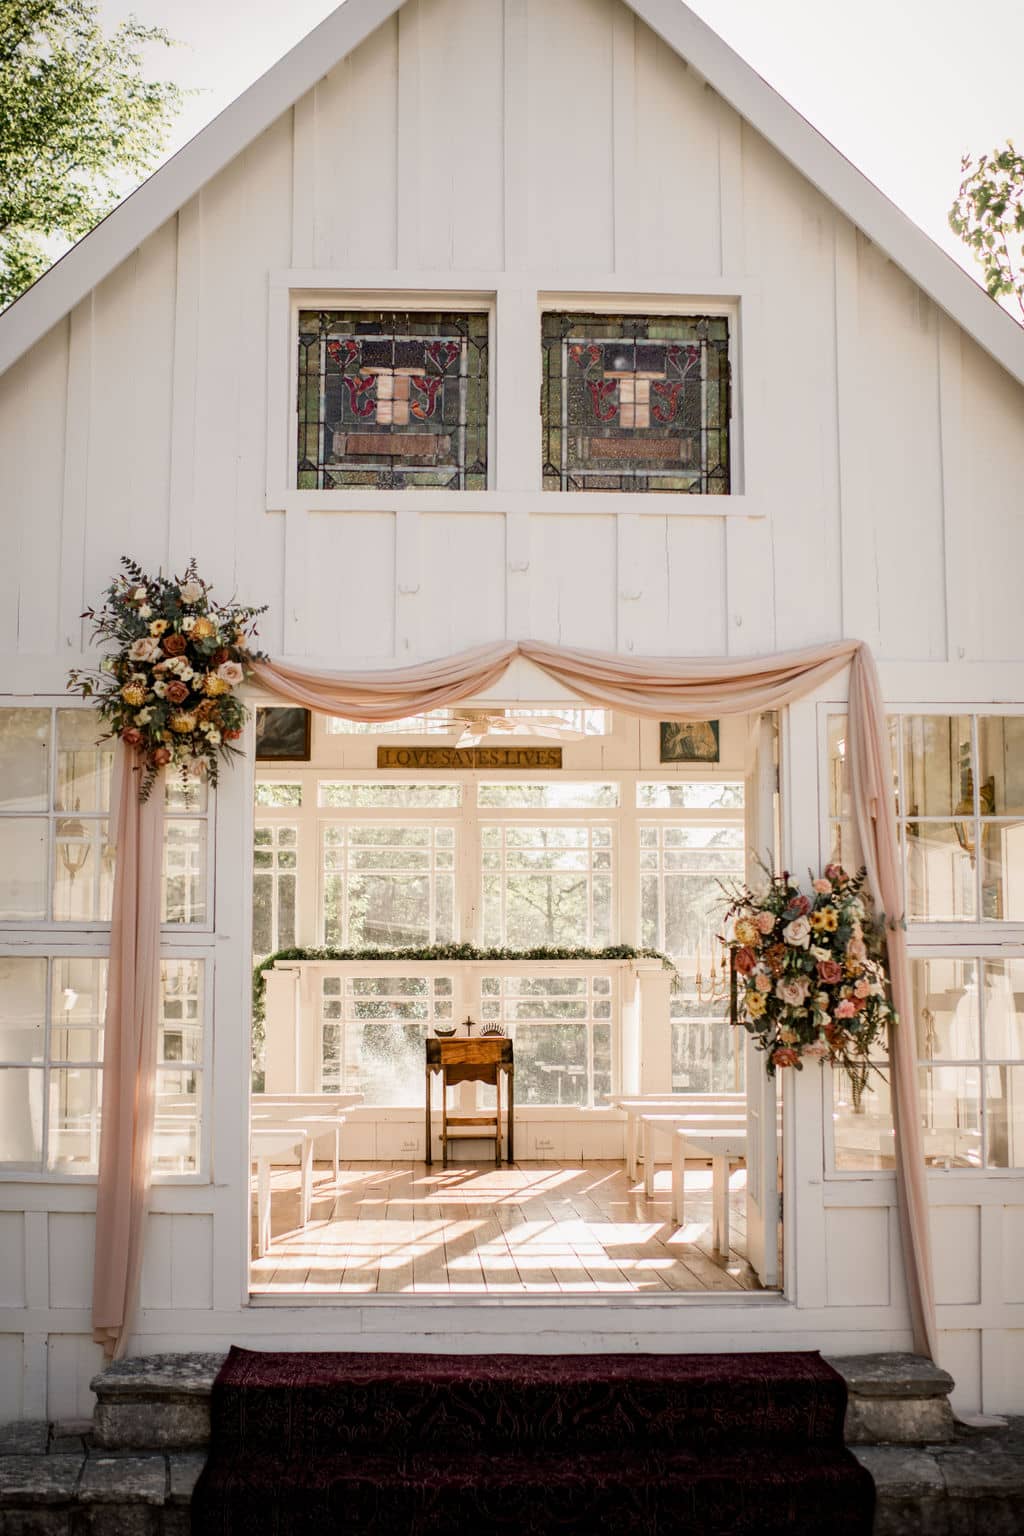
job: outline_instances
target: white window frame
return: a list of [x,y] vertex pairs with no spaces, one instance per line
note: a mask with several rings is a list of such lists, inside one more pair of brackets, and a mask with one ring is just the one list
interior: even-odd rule
[[[1024,959],[1024,923],[979,918],[952,922],[907,922],[907,953],[911,965],[918,958],[991,959]],[[971,716],[972,763],[977,751],[976,716],[1024,717],[1024,704],[987,700],[910,700],[886,700],[886,716]],[[822,867],[829,857],[835,820],[831,814],[829,767],[828,716],[849,714],[847,699],[834,699],[817,704],[819,811],[819,851]],[[822,1100],[825,1131],[825,1176],[828,1181],[895,1180],[894,1169],[836,1169],[835,1156],[832,1073],[822,1072]],[[1021,1179],[1024,1168],[966,1167],[945,1169],[930,1165],[925,1169],[928,1178],[986,1179]],[[904,829],[905,814],[902,804],[898,821],[903,889],[906,895],[908,879]],[[897,735],[899,780],[903,785],[903,728]],[[992,1066],[981,1057],[974,1061],[952,1064],[962,1066]],[[976,816],[980,787],[974,774],[974,812]],[[909,818],[949,822],[949,818]],[[984,1106],[982,1102],[982,1132],[984,1149]],[[915,1073],[919,1064],[915,1045]]]

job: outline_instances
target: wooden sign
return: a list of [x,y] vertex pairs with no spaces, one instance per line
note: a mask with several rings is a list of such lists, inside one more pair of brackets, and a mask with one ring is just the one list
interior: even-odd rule
[[461,749],[452,747],[406,747],[380,746],[377,750],[377,765],[379,769],[400,769],[449,770],[454,769],[549,770],[562,768],[562,747],[539,748],[479,747]]

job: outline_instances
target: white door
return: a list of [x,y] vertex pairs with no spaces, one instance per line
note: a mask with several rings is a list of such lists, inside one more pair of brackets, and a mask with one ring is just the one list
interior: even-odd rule
[[[766,1074],[764,1053],[754,1050],[751,1036],[746,1036],[747,1148],[746,1223],[749,1260],[764,1287],[779,1285],[778,1238],[779,1215],[777,1099],[775,1081]],[[777,860],[776,809],[777,792],[776,735],[774,716],[762,715],[752,720],[748,743],[745,782],[747,880],[755,883],[764,873],[761,864],[775,869]]]

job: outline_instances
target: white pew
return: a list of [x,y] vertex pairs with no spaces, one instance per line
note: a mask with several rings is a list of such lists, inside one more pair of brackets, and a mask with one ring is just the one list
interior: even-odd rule
[[623,1110],[626,1114],[625,1152],[628,1178],[635,1181],[638,1175],[640,1124],[641,1113],[659,1109],[667,1111],[692,1109],[701,1113],[745,1109],[746,1097],[744,1093],[723,1091],[703,1093],[633,1094],[606,1094],[610,1106]]
[[703,1131],[746,1129],[746,1110],[718,1110],[702,1106],[694,1110],[647,1110],[640,1113],[641,1138],[645,1193],[648,1198],[653,1197],[655,1164],[653,1142],[655,1134],[662,1133],[670,1136],[677,1130],[691,1128],[697,1136]]
[[333,1179],[336,1185],[339,1177],[341,1148],[341,1130],[346,1118],[346,1112],[364,1101],[361,1093],[346,1094],[252,1094],[251,1101],[253,1127],[270,1130],[287,1130],[294,1126],[309,1128],[313,1138],[330,1134],[332,1141]]
[[746,1159],[747,1131],[719,1129],[698,1132],[686,1127],[677,1130],[673,1137],[672,1186],[672,1221],[681,1226],[685,1218],[685,1160],[687,1155],[709,1157],[712,1162],[713,1247],[719,1254],[728,1255],[730,1243],[729,1177],[732,1164]]
[[271,1169],[274,1158],[298,1151],[300,1163],[300,1226],[304,1227],[310,1218],[312,1199],[313,1138],[310,1132],[298,1126],[287,1129],[253,1128],[251,1135],[251,1158],[257,1169],[257,1257],[263,1257],[269,1248],[271,1239],[270,1207],[271,1189]]

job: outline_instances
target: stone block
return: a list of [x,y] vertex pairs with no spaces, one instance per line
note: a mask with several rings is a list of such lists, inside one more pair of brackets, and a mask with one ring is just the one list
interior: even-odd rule
[[843,1433],[849,1445],[884,1444],[933,1444],[951,1441],[954,1437],[955,1425],[951,1408],[944,1396],[916,1399],[906,1398],[862,1397],[850,1395]]
[[79,1484],[78,1497],[83,1504],[100,1503],[163,1505],[167,1492],[167,1471],[166,1458],[161,1455],[145,1456],[108,1456],[97,1453],[88,1459]]
[[48,1448],[49,1436],[49,1427],[46,1421],[35,1421],[23,1420],[0,1426],[0,1456],[35,1454],[45,1454]]
[[893,1352],[824,1358],[845,1379],[850,1393],[861,1397],[906,1398],[946,1397],[954,1389],[953,1377],[925,1357],[903,1352]]
[[199,1453],[187,1453],[168,1456],[169,1480],[168,1503],[189,1505],[195,1484],[206,1462],[206,1455]]
[[896,1446],[865,1446],[853,1448],[853,1453],[871,1475],[876,1485],[876,1511],[872,1536],[949,1536],[947,1516],[948,1506],[944,1482],[936,1457],[927,1451]]
[[209,1402],[213,1381],[224,1359],[223,1354],[196,1353],[128,1358],[111,1364],[93,1378],[91,1385],[98,1398],[92,1421],[96,1444],[105,1449],[154,1449],[187,1448],[207,1445],[210,1433]]
[[21,1454],[0,1457],[0,1507],[65,1503],[74,1497],[85,1460],[83,1455],[53,1455]]
[[39,1507],[23,1509],[0,1509],[0,1536],[76,1536],[71,1527],[72,1515],[68,1508]]

